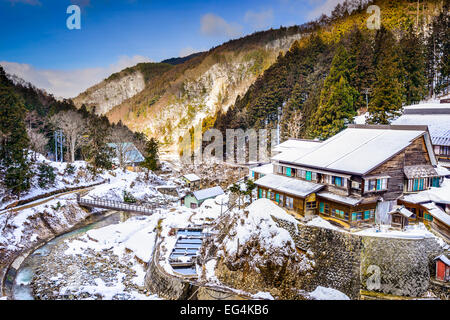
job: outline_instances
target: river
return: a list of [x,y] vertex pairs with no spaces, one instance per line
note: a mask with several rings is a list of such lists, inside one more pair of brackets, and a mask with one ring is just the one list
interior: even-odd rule
[[118,212],[109,212],[103,215],[93,215],[83,222],[80,227],[72,231],[57,237],[35,251],[25,259],[18,271],[14,282],[12,294],[14,299],[19,300],[34,300],[33,291],[31,285],[33,278],[38,267],[42,265],[44,258],[48,256],[51,252],[65,241],[79,236],[84,234],[90,230],[101,228],[106,226],[122,222],[128,217]]

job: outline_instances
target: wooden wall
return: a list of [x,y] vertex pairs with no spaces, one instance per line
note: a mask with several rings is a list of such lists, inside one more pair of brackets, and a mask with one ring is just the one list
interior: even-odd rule
[[[388,190],[383,193],[375,193],[382,195],[385,200],[395,200],[403,194],[405,182],[405,176],[403,170],[405,166],[420,165],[424,165],[428,164],[431,165],[431,161],[426,148],[424,137],[423,136],[418,138],[408,147],[400,153],[389,160],[366,175],[368,176],[379,175],[388,175],[391,177],[388,181]],[[373,193],[365,193],[365,195],[369,195]]]

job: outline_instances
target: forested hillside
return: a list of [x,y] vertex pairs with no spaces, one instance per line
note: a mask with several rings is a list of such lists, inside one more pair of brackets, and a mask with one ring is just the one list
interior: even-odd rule
[[369,30],[366,23],[368,16],[365,7],[356,8],[351,13],[352,0],[337,6],[330,17],[322,16],[316,23],[320,26],[314,32],[295,42],[287,53],[279,55],[276,62],[262,74],[243,96],[238,97],[234,105],[225,112],[218,112],[214,125],[221,130],[228,128],[273,128],[281,114],[282,137],[325,139],[339,132],[357,115],[367,111],[371,114],[367,122],[385,124],[401,112],[402,105],[415,103],[449,89],[449,3],[442,1],[421,1],[419,7],[417,1],[392,1],[380,0],[370,2],[381,7],[381,29]]
[[138,148],[144,151],[146,140],[142,134],[134,133],[120,123],[113,126],[105,116],[98,116],[87,111],[85,106],[78,110],[71,100],[58,101],[52,96],[22,81],[13,82],[0,66],[0,188],[5,190],[6,197],[15,196],[19,197],[31,188],[31,179],[38,174],[40,180],[50,183],[55,179],[53,169],[49,166],[43,165],[35,166],[37,153],[48,155],[51,159],[55,144],[53,131],[61,130],[65,140],[63,150],[66,161],[86,160],[93,175],[104,169],[111,168],[113,153],[107,146],[107,142],[134,142]]

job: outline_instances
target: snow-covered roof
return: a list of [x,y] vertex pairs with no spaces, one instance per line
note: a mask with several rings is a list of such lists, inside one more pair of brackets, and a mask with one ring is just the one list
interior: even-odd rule
[[268,164],[252,168],[251,170],[254,172],[261,174],[267,175],[268,174],[272,174],[273,172],[273,164],[271,163],[269,164]]
[[404,172],[405,176],[409,179],[418,178],[435,177],[438,176],[438,175],[434,167],[430,165],[417,165],[413,166],[405,166],[404,168]]
[[430,133],[433,145],[450,145],[450,104],[429,103],[414,105],[404,107],[404,114],[392,122],[393,125],[427,125]]
[[440,260],[446,264],[446,265],[450,266],[450,259],[445,255],[443,254],[439,256],[434,259],[435,260]]
[[[427,137],[427,132],[421,128],[406,128],[387,126],[363,126],[351,125],[347,129],[325,141],[305,154],[300,154],[298,158],[294,160],[291,152],[287,153],[284,152],[276,156],[275,160],[288,162],[300,165],[316,168],[321,168],[332,171],[351,173],[364,175],[372,170],[398,153],[408,146],[416,139],[423,135]],[[433,165],[437,162],[431,149],[429,152]]]
[[[119,152],[122,151],[124,154],[124,161],[127,163],[139,163],[144,161],[145,159],[144,157],[132,142],[126,142],[124,143],[109,143],[107,144],[109,147],[114,149],[117,155],[117,157],[113,160],[117,162],[118,162]],[[121,146],[121,150],[120,151],[119,149],[119,145]]]
[[[437,131],[435,136],[432,136],[432,141],[433,145],[444,146],[450,146],[450,129],[446,131],[444,130],[438,132]],[[449,126],[450,128],[450,123]]]
[[407,202],[416,204],[421,203],[432,202],[446,204],[450,204],[450,179],[445,179],[439,188],[435,187],[431,188],[431,189],[416,193],[417,194],[411,194],[403,196],[402,200]]
[[429,102],[431,103],[425,103],[417,104],[406,106],[402,109],[404,109],[404,114],[413,114],[416,112],[421,112],[421,114],[429,114],[434,112],[434,110],[438,111],[439,112],[446,112],[447,109],[449,114],[450,112],[450,103]]
[[272,149],[276,152],[282,152],[290,150],[309,150],[321,144],[321,141],[314,140],[296,139],[290,139],[276,146]]
[[224,194],[224,193],[223,189],[219,186],[217,186],[212,188],[195,191],[193,193],[194,197],[199,201],[200,201],[218,196]]
[[202,180],[199,178],[201,177],[199,177],[195,174],[185,174],[187,175],[182,176],[186,179],[191,182],[194,182]]
[[331,200],[345,204],[349,205],[354,206],[358,204],[363,200],[350,197],[341,196],[333,193],[327,192],[321,192],[317,194],[319,195],[318,196]]
[[448,214],[440,208],[434,203],[426,203],[428,204],[423,204],[423,205],[429,212],[433,217],[434,218],[440,221],[450,227],[450,215]]
[[310,194],[318,191],[324,187],[319,184],[314,183],[290,178],[278,175],[267,175],[262,178],[258,179],[255,183],[259,186],[265,187],[271,189],[278,190],[278,191],[297,196],[304,198]]
[[390,214],[399,213],[403,215],[404,217],[408,218],[412,216],[414,214],[409,210],[404,207],[406,206],[396,206],[393,210],[388,213]]
[[435,168],[435,169],[438,175],[439,176],[443,177],[448,176],[450,176],[450,170],[446,168],[439,165]]

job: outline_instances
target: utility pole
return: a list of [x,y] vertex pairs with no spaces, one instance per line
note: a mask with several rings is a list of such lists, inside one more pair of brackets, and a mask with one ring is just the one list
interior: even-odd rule
[[371,91],[371,90],[370,88],[366,88],[365,87],[364,92],[366,99],[366,107],[368,110],[368,97]]
[[55,162],[63,162],[63,150],[64,138],[62,130],[58,130],[54,132],[55,148]]

